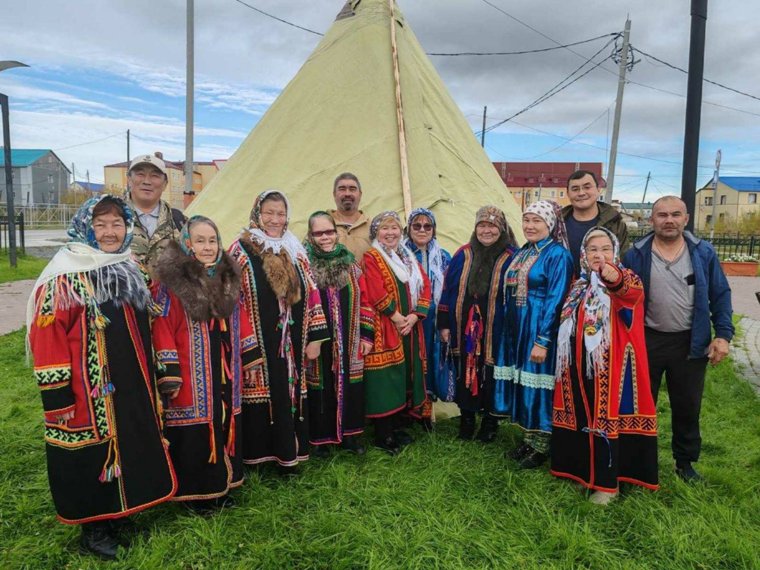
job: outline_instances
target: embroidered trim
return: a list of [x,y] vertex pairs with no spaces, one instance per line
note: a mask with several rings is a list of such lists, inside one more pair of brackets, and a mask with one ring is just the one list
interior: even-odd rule
[[509,366],[498,366],[494,367],[494,378],[497,380],[510,381],[520,385],[535,389],[540,389],[553,390],[555,383],[554,375],[533,373],[518,369],[511,365]]
[[37,368],[34,371],[35,378],[42,389],[49,389],[58,388],[69,383],[72,377],[72,372],[70,364],[64,365],[55,365]]

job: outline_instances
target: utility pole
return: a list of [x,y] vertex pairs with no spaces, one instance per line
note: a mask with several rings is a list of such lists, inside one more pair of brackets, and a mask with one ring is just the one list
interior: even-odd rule
[[186,141],[185,164],[185,195],[189,196],[193,195],[193,130],[194,82],[194,0],[187,0],[187,46],[186,63],[187,67],[186,74]]
[[481,147],[484,147],[484,145],[486,126],[487,106],[484,106],[482,125],[481,136]]
[[687,211],[691,215],[685,229],[693,231],[696,214],[695,205],[701,112],[707,8],[707,0],[691,0],[691,26],[687,93],[681,198],[685,202]]
[[717,192],[719,179],[719,174],[722,155],[720,148],[716,153],[715,164],[715,170],[712,185],[713,191],[711,220],[710,239],[712,242],[714,235],[714,230],[716,223],[716,207],[718,200]]
[[619,76],[612,137],[609,160],[607,183],[604,199],[604,203],[611,203],[613,191],[616,163],[617,150],[620,126],[624,90],[628,65],[629,42],[631,23],[630,19],[627,18],[624,29],[622,50],[620,54],[619,69]]
[[651,175],[651,171],[649,171],[647,177],[643,194],[642,198],[641,209],[641,214],[643,219],[644,204],[645,206],[646,200],[646,196],[649,182],[650,182]]
[[[10,267],[17,268],[16,232],[12,164],[12,159],[10,135],[9,102],[7,95],[0,93],[0,105],[2,117],[3,140],[4,154],[4,164],[8,226],[8,246]],[[17,61],[0,61],[0,72],[17,67],[29,67],[25,64]]]
[[126,139],[127,159],[127,163],[131,162],[130,151],[130,129],[127,129],[126,134]]

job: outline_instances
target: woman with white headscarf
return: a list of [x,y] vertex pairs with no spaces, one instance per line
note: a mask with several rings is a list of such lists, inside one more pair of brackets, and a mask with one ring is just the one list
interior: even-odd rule
[[42,272],[29,299],[27,314],[29,344],[34,357],[34,374],[42,393],[49,484],[60,522],[82,525],[81,549],[105,559],[113,559],[131,526],[126,517],[169,499],[176,493],[176,481],[167,446],[162,437],[156,390],[150,326],[151,299],[146,275],[134,260],[130,249],[135,219],[134,211],[119,197],[104,195],[86,201],[74,216],[68,234],[73,241],[63,246]]
[[557,351],[557,367],[554,397],[551,474],[572,480],[593,491],[589,498],[595,504],[606,505],[618,495],[620,481],[653,489],[658,489],[657,434],[656,408],[651,392],[644,329],[644,290],[640,277],[620,264],[618,239],[610,230],[597,226],[587,232],[581,243],[580,264],[581,272],[566,299],[561,313]]
[[505,333],[495,369],[495,412],[506,417],[525,431],[525,441],[508,455],[524,468],[535,468],[544,463],[548,457],[551,438],[556,342],[560,310],[573,275],[572,257],[568,250],[564,225],[558,204],[550,201],[538,201],[527,207],[522,218],[522,228],[527,242],[515,255],[507,271],[505,283]]
[[391,454],[396,454],[401,447],[412,442],[411,436],[402,429],[402,414],[420,421],[430,417],[431,407],[426,393],[425,376],[426,356],[422,321],[427,315],[430,303],[430,281],[412,253],[402,242],[402,224],[397,212],[387,211],[376,216],[371,223],[370,232],[372,247],[364,255],[362,264],[366,279],[368,303],[374,308],[374,342],[372,350],[365,357],[365,381],[367,416],[375,421],[375,445]]
[[298,239],[288,229],[289,205],[284,193],[270,189],[256,197],[250,219],[250,228],[243,231],[228,252],[242,268],[241,283],[245,318],[249,318],[254,335],[242,341],[244,353],[255,354],[247,348],[257,345],[261,348],[259,359],[244,362],[242,419],[243,459],[246,464],[276,463],[287,475],[299,462],[307,460],[309,443],[306,374],[306,363],[319,357],[321,343],[330,337],[321,303],[319,292],[314,283],[306,250]]

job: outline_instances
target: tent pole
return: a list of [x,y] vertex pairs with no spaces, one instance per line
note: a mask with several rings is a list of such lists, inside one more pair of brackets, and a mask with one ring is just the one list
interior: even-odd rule
[[402,190],[405,215],[406,220],[412,212],[412,206],[408,167],[408,160],[403,111],[401,92],[400,78],[396,37],[395,16],[394,5],[396,0],[389,0],[391,23],[391,42],[395,84],[399,147]]

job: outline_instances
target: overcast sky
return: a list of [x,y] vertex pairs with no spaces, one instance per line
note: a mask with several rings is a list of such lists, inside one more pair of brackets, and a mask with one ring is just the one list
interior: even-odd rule
[[[27,0],[5,6],[0,23],[0,59],[19,59],[32,67],[0,73],[0,91],[11,96],[13,147],[51,148],[70,166],[74,162],[80,180],[88,169],[92,181],[102,181],[104,164],[126,160],[125,130],[132,129],[132,155],[161,149],[169,159],[180,160],[184,157],[184,116],[185,0],[70,0],[66,2]],[[682,68],[688,68],[689,0],[634,2],[466,0],[399,0],[398,4],[426,52],[512,51],[545,48],[621,31],[628,13],[632,19],[632,46]],[[319,36],[282,24],[231,0],[196,0],[196,160],[228,158],[317,45]],[[486,149],[493,161],[600,161],[606,163],[617,84],[617,66],[609,60],[560,93],[486,135]],[[637,54],[640,59],[629,76],[624,99],[620,144],[616,197],[640,200],[647,172],[652,171],[649,197],[680,191],[687,76]],[[606,38],[571,48],[528,55],[489,57],[431,57],[434,64],[475,132],[480,129],[483,106],[488,105],[489,125],[524,108],[563,79],[606,44]],[[699,185],[710,180],[716,149],[723,149],[722,175],[760,175],[760,100],[704,84]],[[760,98],[760,48],[754,24],[760,19],[760,3],[756,0],[711,0],[708,11],[705,77]],[[326,32],[344,0],[249,0],[249,4],[310,29]],[[610,44],[593,61],[600,61],[613,50]]]

